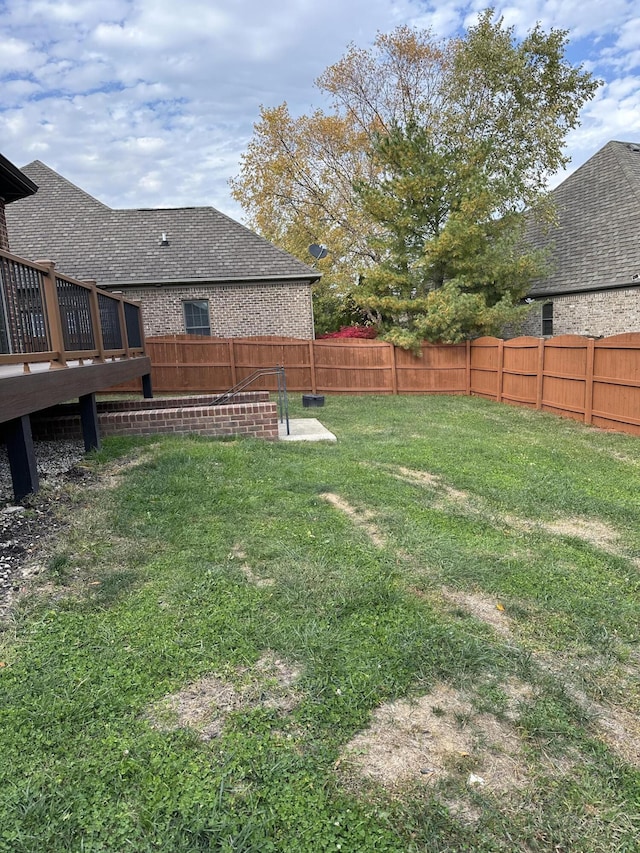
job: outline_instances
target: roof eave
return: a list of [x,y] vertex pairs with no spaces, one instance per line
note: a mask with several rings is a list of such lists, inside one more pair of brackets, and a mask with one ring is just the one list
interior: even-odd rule
[[253,284],[261,282],[301,281],[317,282],[323,275],[319,273],[313,274],[299,274],[256,276],[238,276],[191,278],[141,280],[131,281],[100,281],[99,286],[103,288],[128,287],[151,287],[218,284]]
[[631,289],[640,287],[640,280],[631,280],[631,281],[611,283],[602,283],[594,285],[550,288],[549,290],[539,291],[532,287],[527,296],[533,299],[542,299],[557,296],[564,296],[579,293],[592,293],[606,290]]
[[0,153],[0,188],[0,196],[7,204],[25,197],[35,194],[39,187],[30,179],[17,167]]

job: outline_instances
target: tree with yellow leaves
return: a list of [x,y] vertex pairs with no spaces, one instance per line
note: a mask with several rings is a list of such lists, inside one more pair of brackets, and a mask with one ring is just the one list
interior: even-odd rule
[[522,245],[523,215],[549,216],[544,202],[546,179],[568,162],[562,150],[568,131],[578,125],[580,109],[599,86],[590,74],[566,61],[567,33],[537,26],[521,41],[488,9],[462,37],[439,42],[430,32],[402,26],[390,34],[379,35],[370,50],[351,46],[343,58],[321,75],[316,85],[331,98],[331,111],[293,118],[286,105],[263,110],[237,177],[232,182],[232,192],[248,214],[249,223],[266,237],[304,260],[310,243],[326,244],[329,255],[317,264],[324,274],[322,291],[352,297],[392,341],[414,347],[419,338],[453,340],[492,330],[517,317],[516,304],[541,268],[541,258]]

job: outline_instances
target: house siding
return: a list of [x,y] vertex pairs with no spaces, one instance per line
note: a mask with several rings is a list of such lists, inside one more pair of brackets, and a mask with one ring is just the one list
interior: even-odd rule
[[141,302],[145,334],[151,336],[185,333],[183,302],[187,300],[208,300],[212,335],[218,337],[239,337],[269,335],[310,339],[314,338],[311,282],[299,281],[295,282],[275,282],[248,284],[231,284],[140,287],[126,288],[126,297]]
[[542,305],[547,302],[553,302],[553,335],[573,334],[593,337],[608,336],[640,330],[640,288],[635,287],[595,292],[570,294],[550,297],[536,302],[519,334],[525,335],[542,336]]

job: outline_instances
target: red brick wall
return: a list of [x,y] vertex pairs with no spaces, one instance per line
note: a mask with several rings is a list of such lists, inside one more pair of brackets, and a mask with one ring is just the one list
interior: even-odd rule
[[126,435],[143,435],[163,433],[186,435],[223,436],[243,435],[267,439],[278,439],[277,407],[275,403],[246,403],[217,406],[167,408],[99,414],[100,431],[103,436]]
[[[211,405],[212,396],[193,397],[156,400],[133,400],[98,403],[99,409],[108,407],[108,411],[99,411],[98,420],[102,436],[125,435],[145,435],[163,433],[186,435],[225,436],[242,435],[274,440],[278,438],[278,418],[276,402],[268,402],[268,392],[247,392],[240,400],[228,405]],[[32,418],[33,435],[38,438],[80,438],[81,434],[79,414],[65,407],[58,407],[48,417],[36,414]]]

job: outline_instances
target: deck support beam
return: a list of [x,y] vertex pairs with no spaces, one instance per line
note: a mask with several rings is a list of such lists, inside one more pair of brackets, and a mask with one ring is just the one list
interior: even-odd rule
[[80,414],[85,451],[99,450],[101,445],[96,399],[95,392],[79,396]]
[[37,492],[39,487],[39,480],[29,414],[23,416],[7,421],[4,428],[8,456],[12,480],[15,500],[20,501],[29,494]]
[[151,377],[151,373],[147,373],[142,375],[142,391],[144,399],[149,399],[153,398],[152,383]]

